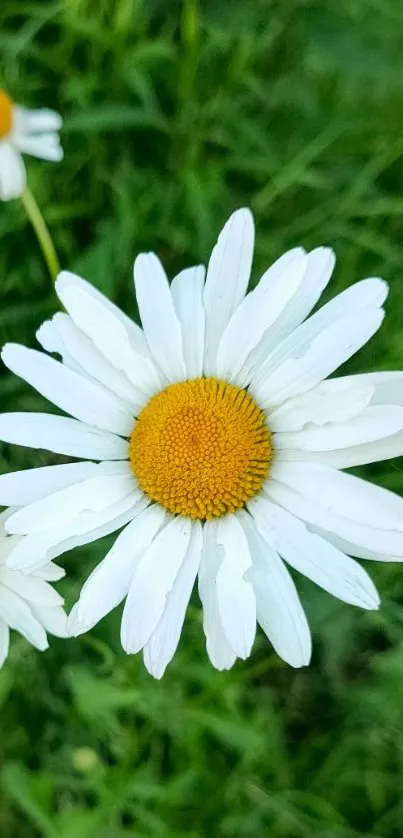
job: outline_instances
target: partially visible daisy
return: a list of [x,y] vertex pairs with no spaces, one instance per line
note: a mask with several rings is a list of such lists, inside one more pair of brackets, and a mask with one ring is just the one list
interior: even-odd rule
[[64,570],[53,563],[49,562],[29,575],[10,569],[6,565],[8,556],[20,539],[14,536],[7,537],[4,528],[4,524],[10,512],[0,515],[0,669],[9,652],[10,628],[16,630],[38,649],[44,650],[48,647],[47,632],[60,637],[66,637],[66,617],[63,607],[63,599],[49,583],[58,580],[64,576]]
[[26,183],[26,171],[22,156],[23,152],[42,159],[58,162],[63,158],[63,151],[60,144],[58,132],[62,124],[62,120],[59,114],[49,109],[29,110],[15,104],[5,92],[0,89],[0,200],[7,201],[21,196],[24,191]]
[[352,286],[309,317],[332,274],[335,256],[328,248],[290,250],[267,270],[254,290],[247,294],[254,247],[254,223],[249,210],[239,210],[227,222],[211,255],[206,277],[202,266],[182,271],[170,284],[156,255],[142,253],[135,261],[134,278],[142,329],[84,280],[63,271],[55,286],[65,310],[39,328],[38,339],[46,352],[61,355],[61,363],[44,353],[9,343],[2,352],[4,363],[72,418],[44,413],[8,413],[0,417],[0,439],[11,443],[47,449],[82,461],[0,476],[0,504],[21,507],[6,520],[6,531],[22,537],[9,556],[8,566],[27,573],[66,551],[124,527],[111,549],[87,580],[69,618],[69,633],[76,635],[88,630],[125,600],[121,630],[122,647],[131,654],[143,649],[145,665],[155,677],[161,677],[178,644],[188,602],[197,577],[209,658],[217,669],[226,669],[250,654],[258,622],[280,656],[295,668],[309,663],[311,651],[310,629],[287,564],[341,600],[368,609],[378,609],[380,599],[367,572],[350,556],[383,561],[403,560],[403,499],[339,470],[403,453],[403,372],[391,372],[325,379],[369,340],[382,323],[387,286],[380,278],[368,278]]

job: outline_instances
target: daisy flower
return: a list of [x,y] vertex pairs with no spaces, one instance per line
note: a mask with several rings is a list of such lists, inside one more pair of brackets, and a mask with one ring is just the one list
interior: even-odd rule
[[49,562],[29,575],[7,568],[6,564],[8,556],[19,540],[18,536],[7,537],[3,526],[10,512],[0,514],[0,669],[8,656],[10,628],[16,630],[37,648],[43,651],[48,647],[46,631],[60,637],[66,637],[66,617],[63,607],[63,599],[53,588],[50,582],[58,580],[64,576],[65,571],[53,563]]
[[143,650],[145,665],[153,675],[160,678],[176,650],[193,586],[197,578],[208,654],[215,668],[224,669],[250,654],[258,622],[280,656],[295,668],[309,663],[311,652],[310,630],[287,564],[342,601],[368,609],[378,609],[379,597],[369,575],[351,556],[380,561],[403,560],[403,500],[340,469],[397,455],[403,452],[403,372],[389,372],[325,379],[369,340],[382,323],[387,286],[380,278],[363,279],[310,316],[333,271],[333,251],[320,247],[307,254],[301,247],[289,251],[266,271],[253,291],[247,293],[255,242],[252,213],[243,208],[232,215],[219,237],[206,270],[200,266],[184,270],[169,284],[161,263],[153,253],[139,254],[133,270],[142,329],[83,279],[64,271],[55,286],[65,310],[39,328],[38,340],[47,353],[58,353],[61,362],[39,351],[8,343],[1,354],[6,365],[72,418],[44,413],[11,413],[0,416],[0,438],[8,442],[47,450],[79,459],[77,463],[51,466],[0,476],[0,503],[20,507],[5,521],[8,533],[22,537],[7,560],[10,568],[31,571],[72,548],[124,527],[109,552],[89,576],[69,617],[68,630],[72,636],[87,631],[124,600],[121,642],[128,654]]
[[30,110],[14,104],[11,99],[4,91],[0,90],[0,200],[7,201],[21,196],[25,188],[26,182],[26,172],[21,153],[26,153],[38,158],[58,162],[63,158],[63,151],[60,145],[58,132],[62,124],[62,120],[59,114],[50,109]]

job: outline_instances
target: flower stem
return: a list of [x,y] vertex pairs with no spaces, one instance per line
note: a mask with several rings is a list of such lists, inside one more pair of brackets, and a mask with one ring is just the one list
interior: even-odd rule
[[26,186],[21,198],[25,210],[34,230],[52,279],[54,281],[60,271],[60,265],[52,239],[45,221],[36,201],[30,189]]

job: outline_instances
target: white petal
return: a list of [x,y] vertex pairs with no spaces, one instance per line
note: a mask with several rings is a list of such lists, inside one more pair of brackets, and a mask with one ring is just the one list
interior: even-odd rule
[[62,357],[63,363],[79,372],[88,376],[108,389],[123,399],[136,415],[144,404],[144,394],[129,381],[125,374],[112,365],[98,349],[90,338],[85,335],[67,314],[57,313],[51,320],[42,324],[36,335],[38,340],[46,351],[59,353]]
[[206,312],[205,352],[204,371],[206,375],[215,375],[218,345],[231,318],[246,292],[249,281],[253,256],[254,240],[254,225],[252,213],[247,209],[241,209],[232,214],[224,227],[212,252],[208,267],[203,299]]
[[297,457],[297,451],[324,451],[342,449],[362,443],[372,443],[378,440],[395,434],[403,429],[403,408],[395,406],[374,406],[366,409],[359,415],[345,422],[339,423],[330,422],[320,427],[312,426],[300,431],[292,433],[277,433],[273,439],[273,444],[276,449],[294,449]]
[[330,279],[335,263],[335,257],[331,248],[319,247],[307,254],[306,269],[300,284],[297,290],[283,311],[271,327],[264,335],[261,341],[249,356],[242,370],[240,378],[244,386],[250,382],[253,372],[257,372],[276,347],[295,329],[303,322],[319,299]]
[[212,520],[205,523],[203,529],[203,546],[198,578],[198,586],[200,599],[203,607],[203,627],[206,638],[206,646],[209,657],[214,667],[219,670],[230,669],[236,661],[236,655],[225,635],[220,616],[218,605],[216,581],[223,555],[223,548],[217,545],[217,521]]
[[8,655],[9,649],[9,628],[7,624],[4,620],[0,618],[0,668],[2,667]]
[[279,364],[278,368],[263,381],[260,386],[253,385],[253,392],[260,405],[267,409],[280,404],[289,398],[305,392],[315,386],[334,371],[360,349],[374,334],[379,328],[383,320],[384,314],[383,310],[376,309],[363,312],[359,315],[337,320],[312,340],[304,350],[296,343],[295,357],[291,357]]
[[[379,527],[378,516],[374,514],[372,508],[369,512],[367,523],[363,523],[355,519],[356,503],[350,512],[346,511],[345,517],[337,511],[333,511],[327,504],[326,489],[320,482],[317,487],[316,499],[302,494],[284,483],[272,479],[266,483],[265,491],[268,497],[291,512],[295,516],[314,526],[330,532],[345,540],[375,552],[383,553],[390,556],[392,560],[403,560],[403,533],[397,529],[386,529]],[[361,555],[355,551],[354,555]]]
[[88,462],[77,463],[48,466],[9,473],[0,476],[0,505],[9,506],[24,506],[61,489],[69,486],[89,477],[99,474],[98,464]]
[[245,296],[235,311],[224,331],[218,348],[216,374],[222,378],[236,380],[248,357],[262,339],[265,333],[279,317],[298,288],[304,275],[308,258],[302,248],[297,248],[286,253],[271,266],[262,277],[255,289]]
[[[130,495],[135,500],[142,496],[141,490],[137,489],[135,481],[128,463],[108,463],[102,464],[97,477],[90,477],[33,502],[15,512],[6,522],[6,531],[12,534],[23,535],[44,532],[54,528],[63,527],[73,522],[77,517],[87,513],[98,513]],[[115,475],[113,467],[117,466],[124,469],[124,473]]]
[[189,379],[201,377],[203,373],[205,324],[205,312],[203,304],[203,297],[205,270],[204,266],[200,265],[182,271],[173,280],[171,284],[171,292],[177,317],[181,326],[183,351],[187,375]]
[[[365,332],[364,323],[370,332],[371,316],[376,321],[372,324],[374,331],[380,324],[376,327],[377,318],[381,317],[379,310],[387,295],[387,285],[382,280],[370,278],[355,284],[341,293],[303,323],[276,346],[262,366],[258,369],[253,382],[253,387],[257,392],[266,385],[269,379],[275,381],[280,368],[290,376],[290,367],[295,368],[297,362],[303,363],[305,358],[312,361],[322,362],[325,368],[336,368],[332,365],[338,362],[338,355],[347,358],[346,353],[354,351],[340,329],[341,322],[349,329],[354,328],[358,317],[361,335],[360,339],[364,340]],[[330,365],[327,361],[328,346],[325,347],[324,360],[321,356],[324,335],[334,341],[335,345],[330,347],[334,356]],[[340,350],[337,354],[338,340],[345,346],[344,353]],[[288,396],[297,395],[302,391],[290,392]],[[354,342],[354,335],[350,335],[352,345]],[[319,383],[319,378],[309,386]],[[317,349],[313,354],[312,345]],[[358,337],[355,344],[359,343]],[[276,404],[280,403],[277,398]]]
[[13,135],[13,142],[20,152],[29,154],[35,157],[53,162],[60,162],[63,158],[63,150],[57,133],[51,132],[36,135],[16,134]]
[[[272,477],[300,493],[309,501],[343,517],[384,529],[394,529],[403,531],[403,499],[393,493],[359,478],[318,464],[306,463],[297,463],[293,464],[279,463],[272,467]],[[270,489],[270,479],[267,484]]]
[[152,635],[164,611],[167,596],[171,590],[187,551],[192,524],[190,520],[178,516],[172,519],[156,536],[144,554],[133,576],[123,613],[121,632],[122,646],[127,653],[136,653],[142,648]]
[[76,275],[63,271],[58,277],[55,287],[59,298],[77,326],[87,335],[105,358],[114,366],[123,373],[136,388],[148,396],[152,395],[163,387],[163,381],[152,360],[146,342],[143,331],[118,308],[87,282]]
[[[403,555],[393,555],[389,552],[385,552],[377,551],[370,546],[364,546],[360,543],[358,544],[346,537],[342,537],[334,532],[310,523],[306,525],[308,530],[321,536],[347,555],[354,556],[358,558],[384,562],[403,562]],[[385,531],[370,531],[370,536],[375,534],[375,539],[380,537],[387,538]],[[357,535],[357,531],[353,534]],[[371,536],[369,540],[371,543]]]
[[11,628],[16,630],[21,634],[32,644],[40,650],[45,650],[48,646],[45,629],[34,616],[28,604],[16,594],[12,591],[5,587],[1,586],[0,591],[0,616]]
[[58,581],[63,578],[66,574],[66,570],[51,561],[42,567],[35,570],[32,574],[39,578],[43,579],[48,582],[53,582]]
[[77,419],[104,430],[128,436],[133,428],[134,417],[123,401],[99,385],[82,376],[55,360],[40,352],[15,344],[6,344],[1,353],[3,361],[8,368],[26,381],[47,399],[57,406]]
[[142,253],[136,259],[134,265],[134,277],[137,301],[142,324],[148,346],[156,362],[170,382],[175,382],[186,378],[186,371],[183,348],[181,325],[174,306],[167,277],[161,263],[154,253]]
[[323,452],[299,452],[296,458],[296,451],[285,449],[278,452],[278,459],[289,462],[299,460],[317,462],[339,469],[343,469],[370,463],[382,461],[399,457],[403,455],[403,431],[384,438],[372,442],[335,450]]
[[27,576],[18,571],[13,571],[6,567],[3,567],[0,572],[0,583],[17,594],[30,604],[51,607],[59,606],[63,604],[63,599],[53,587],[47,582],[33,575]]
[[240,523],[235,515],[228,515],[219,519],[217,533],[217,544],[223,546],[224,554],[216,578],[217,600],[222,625],[226,636],[231,646],[238,657],[246,659],[250,654],[256,631],[256,604],[252,584],[244,577],[251,565],[251,557],[247,540]]
[[154,632],[144,648],[144,661],[147,669],[157,679],[162,677],[168,664],[173,657],[179,642],[187,608],[200,564],[202,547],[202,525],[195,520],[192,524],[190,541],[187,553],[177,575],[172,589],[168,595],[164,611]]
[[243,511],[238,515],[247,536],[252,556],[252,568],[250,575],[255,591],[258,621],[279,656],[291,666],[298,668],[309,664],[312,650],[310,629],[295,586],[290,575],[273,546],[262,538],[249,514]]
[[312,424],[322,426],[329,422],[346,422],[359,414],[370,404],[373,397],[375,388],[368,383],[356,384],[353,377],[348,377],[323,381],[308,392],[290,399],[270,413],[269,425],[272,432],[289,432],[302,430],[306,425]]
[[348,603],[370,610],[377,609],[380,603],[379,597],[373,582],[361,566],[320,536],[310,533],[302,522],[283,509],[263,498],[255,498],[247,505],[262,536],[266,537],[287,563],[335,597]]
[[5,201],[21,197],[26,184],[26,170],[20,154],[8,141],[4,140],[0,142],[0,200]]
[[145,551],[163,524],[165,516],[164,510],[159,506],[154,504],[143,511],[123,530],[106,556],[96,567],[85,583],[81,591],[79,601],[75,607],[73,616],[68,621],[69,632],[74,635],[80,634],[90,629],[112,610],[123,601],[128,592],[134,573]]
[[365,373],[352,376],[347,376],[334,380],[343,381],[351,381],[356,386],[369,386],[373,388],[374,392],[371,402],[372,405],[382,404],[397,405],[403,406],[403,372],[399,371],[383,372]]
[[7,561],[8,567],[30,573],[47,564],[51,560],[67,551],[99,539],[117,530],[129,522],[139,510],[143,508],[149,503],[147,499],[137,502],[131,494],[118,502],[98,512],[84,512],[71,522],[64,526],[20,538],[11,553]]
[[67,630],[67,616],[62,607],[52,607],[40,606],[36,605],[32,605],[32,611],[34,615],[48,633],[61,638],[65,638],[68,637]]
[[53,131],[58,131],[62,126],[62,119],[60,115],[53,110],[45,108],[39,109],[29,109],[19,106],[14,106],[14,121],[16,129],[19,133],[37,133]]
[[126,460],[129,455],[129,449],[128,442],[120,437],[100,430],[77,420],[50,414],[16,412],[0,414],[0,439],[5,442],[50,451],[68,456],[99,460]]

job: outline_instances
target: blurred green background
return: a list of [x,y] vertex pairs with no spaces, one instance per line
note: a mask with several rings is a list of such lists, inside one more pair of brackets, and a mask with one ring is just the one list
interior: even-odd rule
[[[142,249],[156,249],[171,274],[190,263],[206,260],[216,234],[231,211],[244,203],[253,207],[258,225],[254,277],[289,246],[331,244],[339,257],[331,294],[364,275],[384,275],[391,287],[386,324],[368,347],[348,365],[351,370],[403,367],[403,305],[401,272],[403,260],[403,6],[394,0],[242,0],[183,0],[4,0],[0,5],[0,83],[20,104],[56,107],[64,116],[65,161],[58,165],[27,159],[30,185],[51,228],[62,265],[83,274],[134,316],[131,270],[134,255]],[[125,657],[119,644],[119,613],[113,614],[89,635],[67,642],[52,640],[49,652],[40,655],[14,634],[10,658],[0,674],[0,838],[205,838],[312,838],[351,838],[370,835],[397,838],[403,835],[403,575],[400,565],[376,567],[367,562],[384,600],[380,613],[361,613],[297,579],[314,633],[314,658],[310,668],[295,672],[276,657],[265,639],[259,635],[251,658],[228,673],[215,673],[206,657],[197,597],[191,605],[178,653],[160,684],[146,674],[140,657]],[[35,328],[58,307],[47,272],[19,200],[0,206],[0,339],[35,344]],[[83,579],[108,548],[105,540],[62,558],[69,577],[59,585],[70,606]],[[44,409],[43,400],[2,369],[0,409]],[[0,466],[2,471],[56,462],[56,456],[1,445]],[[403,494],[403,472],[399,460],[361,471],[382,484]]]

